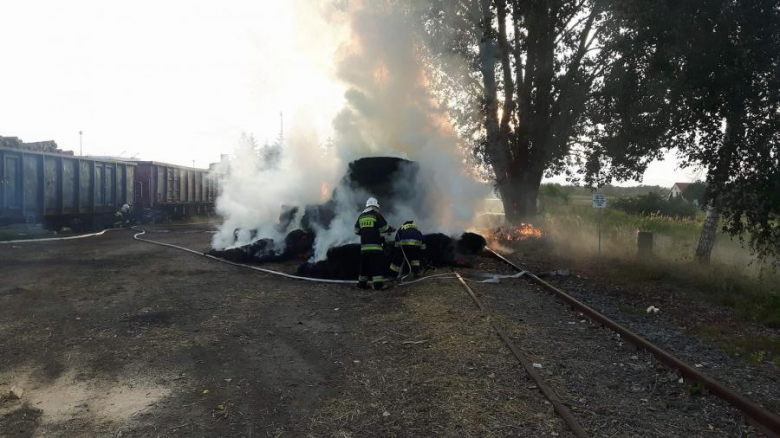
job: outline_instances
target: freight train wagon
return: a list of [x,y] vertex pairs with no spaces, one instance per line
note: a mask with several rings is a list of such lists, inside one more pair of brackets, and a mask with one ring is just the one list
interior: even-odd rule
[[217,196],[217,184],[214,178],[210,177],[208,170],[151,161],[138,161],[135,176],[135,199],[133,207],[136,214],[140,212],[145,222],[156,222],[196,215],[210,215],[214,210],[214,206]]
[[66,226],[77,229],[99,228],[112,225],[114,213],[125,203],[129,203],[134,198],[133,185],[135,163],[36,151],[14,148],[0,148],[0,223],[41,222],[48,228],[57,229]]

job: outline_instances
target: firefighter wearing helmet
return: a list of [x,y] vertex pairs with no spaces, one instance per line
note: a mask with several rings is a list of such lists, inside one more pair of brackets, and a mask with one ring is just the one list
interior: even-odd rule
[[120,210],[115,213],[115,220],[114,224],[115,228],[120,228],[124,227],[129,228],[130,226],[130,214],[131,208],[128,204],[124,204],[120,209]]
[[406,272],[412,274],[415,278],[419,277],[421,269],[421,260],[423,253],[426,249],[422,233],[414,222],[410,220],[405,222],[396,233],[395,240],[395,247],[393,255],[393,260],[390,266],[391,274],[400,277]]
[[371,279],[373,290],[381,290],[386,288],[384,274],[387,268],[383,245],[385,240],[382,235],[394,231],[379,211],[379,204],[376,198],[370,197],[366,203],[366,207],[356,221],[354,231],[360,236],[361,244],[361,254],[359,278],[359,287],[368,289],[368,283]]

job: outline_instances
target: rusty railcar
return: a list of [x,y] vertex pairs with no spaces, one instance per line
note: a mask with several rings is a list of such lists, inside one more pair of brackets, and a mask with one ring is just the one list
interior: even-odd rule
[[138,161],[135,176],[134,188],[135,198],[133,207],[135,211],[142,211],[146,220],[157,221],[181,218],[196,215],[210,215],[214,210],[214,205],[218,195],[217,181],[210,176],[208,170],[152,161]]
[[0,223],[41,222],[48,228],[58,229],[65,226],[76,228],[91,228],[109,226],[112,222],[113,214],[124,204],[133,201],[135,163],[108,159],[74,156],[70,154],[37,151],[28,149],[0,147]]

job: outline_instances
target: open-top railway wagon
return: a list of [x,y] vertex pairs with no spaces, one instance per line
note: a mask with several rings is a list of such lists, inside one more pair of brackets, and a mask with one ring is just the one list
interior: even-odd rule
[[113,215],[124,203],[132,203],[136,163],[14,148],[0,147],[0,223],[41,222],[48,228],[58,229],[65,226],[79,229],[109,226],[113,221]]
[[151,161],[137,161],[134,192],[135,196],[133,208],[136,213],[141,213],[146,221],[156,222],[162,220],[175,219],[195,215],[206,215],[213,212],[217,194],[217,183],[209,174],[208,170]]
[[21,223],[42,223],[46,228],[57,229],[68,227],[81,230],[111,227],[114,222],[114,214],[125,204],[129,204],[136,219],[145,222],[156,222],[196,215],[206,215],[213,212],[218,190],[216,181],[210,177],[208,170],[149,161],[133,161],[100,157],[86,157],[63,153],[28,149],[21,147],[0,147],[0,224]]

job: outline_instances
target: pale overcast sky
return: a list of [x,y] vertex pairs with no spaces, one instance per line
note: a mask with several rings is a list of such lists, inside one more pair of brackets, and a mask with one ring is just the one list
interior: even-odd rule
[[[327,136],[332,116],[342,104],[343,87],[333,80],[331,59],[339,40],[309,2],[277,0],[134,0],[1,0],[0,5],[0,136],[17,136],[26,141],[55,140],[61,148],[79,151],[79,130],[83,130],[84,155],[113,155],[176,163],[201,167],[232,151],[242,132],[253,133],[261,141],[274,138],[279,132],[279,111],[285,112],[285,125],[307,126]],[[675,171],[675,160],[652,165],[643,182],[667,186],[696,177],[692,172]],[[302,37],[301,26],[318,38]]]

